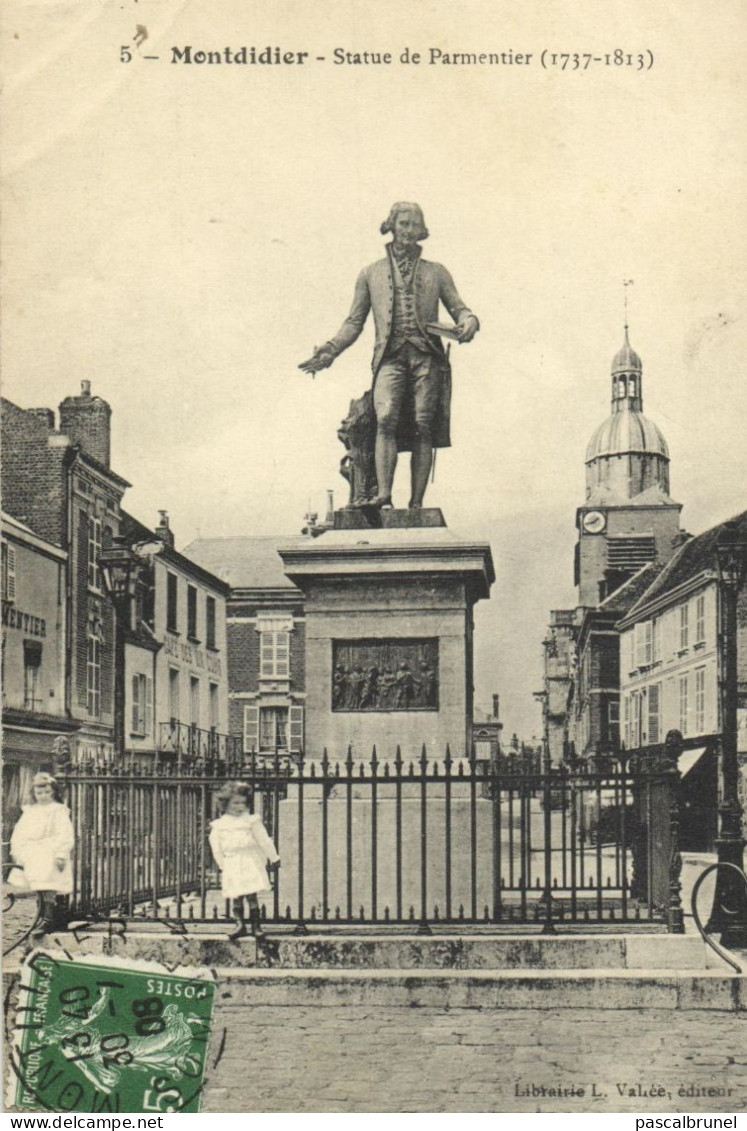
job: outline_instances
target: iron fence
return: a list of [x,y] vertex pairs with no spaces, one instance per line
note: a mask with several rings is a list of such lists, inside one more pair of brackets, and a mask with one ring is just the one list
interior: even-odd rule
[[384,763],[374,754],[367,762],[355,761],[350,753],[343,761],[248,757],[235,762],[205,761],[176,769],[160,765],[151,774],[110,768],[104,772],[71,771],[66,786],[76,832],[72,913],[84,916],[116,914],[204,922],[228,918],[228,906],[220,892],[220,876],[208,846],[209,824],[218,813],[217,790],[237,777],[253,788],[254,802],[283,859],[273,887],[263,898],[263,915],[269,925],[288,925],[299,931],[347,925],[414,926],[425,933],[438,924],[470,928],[535,923],[550,933],[562,924],[656,922],[681,931],[677,835],[677,770],[668,764],[536,771],[459,759],[404,761],[400,755]]
[[243,742],[240,737],[223,734],[174,720],[176,721],[159,723],[159,752],[176,755],[178,759],[202,761],[216,760],[234,762],[241,757]]

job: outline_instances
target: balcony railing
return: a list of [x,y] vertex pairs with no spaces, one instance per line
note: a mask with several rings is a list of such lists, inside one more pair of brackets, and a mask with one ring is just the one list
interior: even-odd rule
[[176,755],[178,759],[201,760],[235,761],[240,758],[242,753],[242,739],[237,736],[220,734],[212,730],[205,730],[193,725],[176,721],[172,721],[159,724],[159,752]]

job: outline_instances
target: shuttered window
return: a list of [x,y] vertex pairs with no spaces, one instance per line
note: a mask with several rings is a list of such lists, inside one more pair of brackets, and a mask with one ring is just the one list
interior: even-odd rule
[[100,556],[102,547],[102,524],[99,518],[90,518],[88,525],[88,586],[97,590],[101,589],[101,583],[99,567]]
[[188,637],[192,640],[197,640],[197,588],[191,585],[187,585],[187,631]]
[[266,630],[261,632],[260,651],[260,677],[289,678],[289,642],[290,634],[286,631],[272,631]]
[[258,752],[259,748],[259,707],[253,705],[244,707],[244,753]]
[[683,650],[688,647],[689,639],[689,608],[688,604],[683,604],[680,608],[680,620],[679,647]]
[[214,597],[208,595],[206,598],[206,646],[211,649],[216,648],[216,602]]
[[703,733],[705,726],[705,668],[698,668],[695,672],[695,722],[696,732],[699,734]]
[[153,709],[153,680],[142,674],[135,674],[132,680],[132,716],[131,725],[133,734],[143,736],[150,734],[152,729]]
[[679,728],[683,736],[688,735],[688,717],[689,707],[688,703],[689,681],[687,674],[679,678]]
[[15,548],[6,543],[2,543],[2,599],[11,602],[15,601],[16,591],[16,553]]
[[653,661],[653,623],[649,621],[639,623],[635,626],[636,638],[636,666],[640,668],[650,666]]
[[647,740],[649,744],[658,744],[661,740],[660,736],[661,730],[660,716],[661,708],[661,684],[653,684],[648,689],[648,735]]
[[169,572],[167,575],[167,630],[173,632],[178,632],[178,580],[176,575]]
[[302,753],[304,744],[304,709],[300,706],[291,706],[289,709],[289,750],[293,753]]
[[89,715],[95,717],[100,716],[101,710],[101,641],[96,635],[89,635],[87,645],[87,710]]
[[695,636],[695,643],[702,643],[706,641],[705,620],[705,595],[699,595],[696,600],[696,613]]

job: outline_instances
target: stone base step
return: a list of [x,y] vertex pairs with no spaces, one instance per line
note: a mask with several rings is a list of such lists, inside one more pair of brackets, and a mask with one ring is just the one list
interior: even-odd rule
[[457,970],[490,971],[534,970],[540,971],[606,969],[611,970],[704,971],[709,965],[728,973],[729,968],[707,948],[698,936],[625,934],[614,936],[481,936],[311,935],[301,936],[268,934],[259,946],[252,937],[231,943],[227,931],[191,931],[183,935],[161,930],[134,930],[129,926],[122,934],[90,929],[48,937],[69,951],[110,954],[135,959],[213,967],[264,968],[287,970]]
[[604,1010],[643,1009],[716,1011],[733,1013],[747,1010],[747,989],[744,978],[715,971],[609,970],[525,970],[503,971],[448,970],[295,970],[232,968],[216,970],[221,986],[221,1000],[224,1006],[321,1007],[337,1007],[469,1009],[577,1009]]

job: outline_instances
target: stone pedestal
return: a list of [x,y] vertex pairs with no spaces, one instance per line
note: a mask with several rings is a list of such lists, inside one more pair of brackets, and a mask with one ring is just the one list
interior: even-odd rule
[[454,758],[468,756],[473,703],[473,607],[477,600],[487,597],[495,575],[489,545],[460,540],[446,528],[439,510],[379,512],[385,526],[371,527],[367,515],[347,511],[337,527],[302,545],[279,549],[288,577],[304,592],[306,624],[306,757],[318,759],[326,747],[332,760],[344,758],[349,744],[356,759],[368,759],[375,744],[380,760],[393,759],[398,745],[405,761],[419,756],[424,744],[430,759],[442,759],[448,743]]

